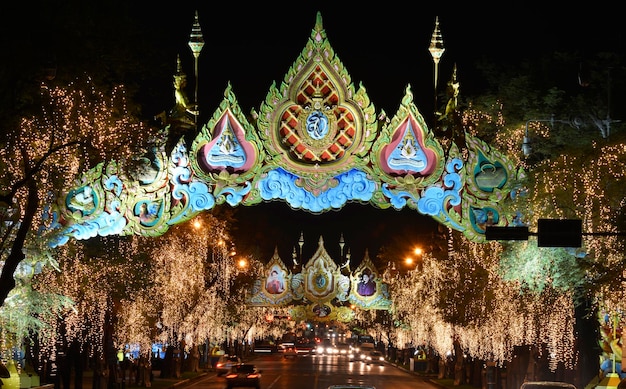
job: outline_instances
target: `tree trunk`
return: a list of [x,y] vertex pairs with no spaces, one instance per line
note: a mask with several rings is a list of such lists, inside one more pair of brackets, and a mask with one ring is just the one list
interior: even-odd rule
[[194,373],[199,371],[199,364],[200,356],[199,347],[198,345],[194,345],[191,349],[190,355],[189,358],[189,370]]
[[597,374],[599,367],[599,358],[601,351],[598,344],[599,334],[599,323],[596,318],[597,316],[597,309],[589,298],[576,307],[576,331],[580,334],[593,334],[593,336],[578,336],[576,342],[576,347],[579,358],[578,363],[575,369],[576,380],[573,382],[578,388],[582,388],[590,382]]
[[464,383],[464,354],[459,342],[456,338],[453,343],[455,356],[454,369],[454,386],[458,386]]
[[37,187],[35,181],[29,180],[27,185],[28,191],[27,201],[24,216],[20,221],[19,227],[9,253],[3,266],[0,276],[0,306],[4,305],[5,300],[10,292],[15,286],[14,274],[19,264],[25,257],[23,252],[24,244],[28,233],[31,228],[34,217],[39,208],[39,203]]

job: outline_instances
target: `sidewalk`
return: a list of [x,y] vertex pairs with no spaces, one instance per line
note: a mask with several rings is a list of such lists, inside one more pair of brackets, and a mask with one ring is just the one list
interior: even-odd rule
[[[150,384],[150,389],[164,389],[176,387],[209,374],[216,374],[210,370],[202,370],[198,372],[188,372],[182,373],[181,377],[177,378],[163,378],[159,377],[161,371],[153,371],[153,378]],[[37,376],[33,377],[25,374],[17,375],[16,373],[12,373],[10,378],[1,378],[2,382],[1,389],[54,389],[54,383],[40,383]],[[84,371],[82,379],[82,389],[93,389],[93,371]],[[116,385],[116,389],[139,389],[146,388],[146,386],[142,386],[129,382],[123,382]],[[68,389],[76,389],[75,377],[73,375]],[[101,389],[107,389],[106,387]]]
[[[206,370],[201,370],[197,372],[183,372],[179,378],[172,377],[166,378],[160,378],[160,370],[153,370],[152,373],[153,377],[150,383],[150,389],[165,389],[179,386],[209,374],[216,374],[211,369]],[[82,389],[93,389],[93,371],[87,371],[83,373]],[[142,389],[147,387],[143,385],[137,385],[133,382],[129,382],[127,378],[127,382],[117,383],[116,389]],[[75,389],[75,383],[71,381],[69,389]],[[8,389],[3,387],[2,389]],[[100,388],[104,389],[108,388]]]

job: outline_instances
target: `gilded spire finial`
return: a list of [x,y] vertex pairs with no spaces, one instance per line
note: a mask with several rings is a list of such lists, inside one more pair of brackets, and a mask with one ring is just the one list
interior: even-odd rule
[[435,64],[435,73],[434,84],[436,90],[438,81],[438,64],[445,50],[443,43],[442,35],[439,26],[439,21],[437,16],[435,21],[435,25],[434,30],[432,34],[431,41],[429,48],[432,57]]
[[437,15],[435,22],[435,26],[431,38],[431,42],[429,47],[429,51],[433,59],[434,65],[434,106],[433,104],[435,118],[434,120],[435,124],[435,128],[437,128],[437,116],[439,115],[438,110],[437,94],[438,78],[438,66],[441,58],[445,50],[443,43],[442,35],[439,26],[439,20]]
[[198,11],[196,10],[191,32],[190,37],[188,44],[195,58],[198,58],[202,49],[204,45],[204,41],[201,29],[199,22]]
[[198,11],[196,10],[189,41],[188,44],[193,54],[195,61],[194,73],[195,77],[195,87],[194,104],[194,108],[193,112],[197,122],[198,110],[198,58],[202,49],[204,45],[204,41],[201,29],[199,22]]

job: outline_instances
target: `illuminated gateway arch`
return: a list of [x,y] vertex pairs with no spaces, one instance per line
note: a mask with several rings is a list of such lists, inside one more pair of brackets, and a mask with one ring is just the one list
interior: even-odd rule
[[[511,201],[523,172],[505,155],[467,132],[454,139],[437,139],[414,104],[412,92],[409,85],[393,117],[377,113],[363,86],[356,88],[349,74],[330,44],[318,13],[315,25],[305,46],[278,87],[273,83],[258,111],[248,116],[243,114],[230,84],[226,87],[223,100],[210,119],[197,131],[197,106],[189,104],[183,90],[186,79],[179,64],[174,80],[177,103],[164,120],[170,134],[192,130],[197,136],[188,144],[183,136],[171,150],[159,149],[144,158],[141,169],[129,169],[114,161],[103,163],[88,171],[52,205],[52,229],[58,232],[52,246],[64,245],[69,239],[88,239],[95,236],[126,235],[160,236],[175,224],[186,222],[198,214],[225,203],[231,206],[250,206],[269,201],[283,201],[292,208],[317,214],[340,209],[349,202],[368,204],[383,209],[408,207],[462,233],[472,241],[484,242],[486,225],[515,225],[515,215],[506,214],[506,203]],[[367,255],[355,271],[338,266],[328,255],[320,238],[318,251],[293,274],[276,253],[266,266],[266,279],[256,281],[249,303],[258,306],[286,305],[299,301],[314,302],[294,309],[295,318],[314,316],[319,319],[349,320],[350,312],[332,302],[349,302],[366,309],[388,309],[390,302],[387,288]],[[202,37],[196,13],[190,45],[196,58],[202,46]],[[460,129],[459,113],[455,109],[446,121]],[[374,280],[371,288],[360,290],[364,273]],[[277,276],[282,286],[276,289],[271,284]]]

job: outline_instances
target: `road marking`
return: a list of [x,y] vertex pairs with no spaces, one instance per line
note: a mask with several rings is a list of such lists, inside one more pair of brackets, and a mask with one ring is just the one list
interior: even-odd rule
[[283,375],[278,375],[273,382],[269,385],[267,389],[271,389],[274,385],[281,377]]

